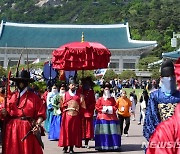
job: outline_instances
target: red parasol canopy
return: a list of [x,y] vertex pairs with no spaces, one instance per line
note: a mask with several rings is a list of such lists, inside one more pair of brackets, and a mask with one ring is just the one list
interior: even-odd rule
[[64,45],[53,51],[53,56],[52,60],[53,68],[61,70],[90,70],[102,68],[107,68],[110,61],[110,57],[111,55],[110,51],[106,47],[99,43],[95,42],[73,42]]

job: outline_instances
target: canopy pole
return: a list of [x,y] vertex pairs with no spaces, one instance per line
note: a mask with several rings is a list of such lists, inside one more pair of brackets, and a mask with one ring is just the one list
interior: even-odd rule
[[81,43],[84,42],[84,32],[82,32],[81,41]]

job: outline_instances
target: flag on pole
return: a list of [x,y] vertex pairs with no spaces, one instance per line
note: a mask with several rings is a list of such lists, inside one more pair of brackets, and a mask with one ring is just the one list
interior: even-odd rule
[[34,64],[35,64],[40,62],[40,59],[38,57],[36,60],[31,63]]
[[104,76],[107,70],[108,69],[97,69],[99,70],[95,70],[94,73],[95,76]]

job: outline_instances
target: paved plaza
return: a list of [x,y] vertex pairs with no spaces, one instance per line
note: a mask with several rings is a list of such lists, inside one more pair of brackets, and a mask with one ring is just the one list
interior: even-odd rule
[[[107,154],[110,153],[114,153],[131,154],[144,154],[144,152],[142,148],[141,149],[142,143],[146,143],[144,138],[142,135],[142,127],[141,125],[137,125],[138,121],[133,121],[131,120],[130,130],[129,131],[129,135],[128,137],[122,136],[121,144],[122,142],[122,144],[120,152],[106,152]],[[63,152],[61,147],[58,147],[58,141],[49,141],[48,139],[48,135],[42,137],[45,146],[44,153],[45,154],[62,154]],[[99,152],[95,150],[94,145],[95,145],[94,141],[90,141],[90,149],[82,148],[74,148],[74,151],[77,153],[102,153],[104,152]],[[139,112],[139,106],[137,106],[136,111],[136,119],[140,118],[139,117],[138,110]],[[83,144],[84,146],[84,141]]]
[[[137,125],[138,121],[137,120],[139,117],[139,106],[137,106],[136,111],[136,121],[132,121],[131,119],[130,131],[129,129],[129,135],[128,137],[122,136],[121,144],[122,142],[121,151],[119,152],[104,152],[106,153],[114,153],[131,154],[144,154],[144,152],[142,148],[141,147],[143,142],[145,144],[146,142],[144,141],[146,141],[142,135],[142,127],[141,125]],[[50,141],[48,140],[48,136],[44,136],[43,139],[45,145],[44,154],[62,154],[63,152],[61,147],[58,147],[58,142],[56,141]],[[94,145],[95,145],[94,141],[90,141],[90,149],[82,148],[74,148],[74,151],[77,153],[103,153],[103,152],[99,152],[95,150]],[[84,146],[84,141],[83,144]]]
[[[119,152],[105,152],[108,153],[120,153],[120,152],[124,154],[142,154],[144,153],[142,148],[141,147],[142,143],[146,142],[145,141],[145,140],[142,136],[142,127],[141,125],[137,125],[137,121],[131,121],[131,124],[129,133],[129,137],[122,136],[122,138],[121,143],[122,141],[121,151]],[[44,145],[45,143],[45,148],[44,153],[47,154],[62,154],[62,148],[57,146],[58,142],[56,141],[48,141],[47,136],[45,136],[44,138],[43,136]],[[94,145],[95,145],[94,141],[90,141],[90,149],[82,148],[74,148],[74,151],[77,153],[101,153],[103,152],[99,152],[94,149]],[[84,141],[83,144],[84,146]]]

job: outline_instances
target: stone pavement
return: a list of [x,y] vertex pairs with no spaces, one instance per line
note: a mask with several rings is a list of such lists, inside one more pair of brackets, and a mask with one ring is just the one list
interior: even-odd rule
[[[145,143],[145,141],[146,141],[142,135],[142,127],[141,125],[137,125],[138,121],[137,120],[139,117],[139,104],[136,109],[136,121],[132,121],[131,119],[131,123],[129,132],[129,136],[127,137],[126,138],[123,134],[121,142],[122,143],[121,150],[120,152],[106,152],[107,154],[110,153],[114,153],[131,154],[144,154],[144,152],[142,148],[141,149],[142,143]],[[48,141],[48,136],[46,135],[43,139],[45,145],[44,154],[62,154],[62,148],[57,146],[58,142],[56,141]],[[90,149],[82,148],[74,148],[74,151],[77,153],[101,153],[103,152],[99,152],[94,149],[94,145],[95,145],[94,141],[90,141]],[[83,144],[84,146],[84,141]]]
[[[137,124],[138,120],[134,121],[131,120],[130,130],[129,131],[129,135],[128,137],[122,136],[121,144],[122,142],[121,151],[119,152],[106,152],[107,154],[110,153],[114,153],[131,154],[144,154],[144,152],[142,148],[141,149],[142,143],[145,143],[145,140],[143,136],[142,135],[142,126]],[[44,143],[45,147],[44,152],[44,154],[62,154],[62,148],[60,147],[58,147],[58,142],[56,141],[49,141],[48,139],[48,135],[42,137],[42,139]],[[90,144],[90,149],[82,148],[74,148],[74,151],[77,153],[101,153],[103,152],[99,152],[94,149],[94,145],[95,145],[94,141],[90,141],[89,146]],[[139,106],[137,106],[136,111],[136,119],[140,118],[139,117],[138,110],[139,112]],[[0,147],[0,152],[1,150],[1,145]],[[83,144],[84,146],[84,141]]]
[[[141,149],[142,142],[145,142],[145,140],[142,135],[142,127],[141,125],[137,125],[137,121],[131,121],[130,129],[129,131],[129,135],[128,137],[122,136],[121,144],[122,142],[121,151],[119,152],[105,152],[108,153],[120,153],[120,152],[124,154],[144,154],[144,152],[142,148]],[[57,146],[58,142],[56,141],[48,141],[47,137],[46,135],[43,139],[45,145],[44,154],[62,154],[62,148]],[[90,149],[82,148],[74,148],[74,151],[77,153],[101,153],[103,152],[99,152],[94,149],[94,145],[95,145],[94,141],[90,141]],[[84,142],[83,143],[84,145]]]

